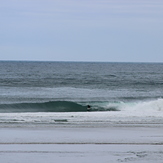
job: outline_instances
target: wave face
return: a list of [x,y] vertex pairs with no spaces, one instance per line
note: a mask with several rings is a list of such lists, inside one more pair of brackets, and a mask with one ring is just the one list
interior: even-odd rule
[[83,106],[74,102],[66,101],[48,101],[50,102],[36,103],[25,103],[7,104],[1,104],[0,107],[0,112],[82,112],[87,110],[87,107],[85,106]]

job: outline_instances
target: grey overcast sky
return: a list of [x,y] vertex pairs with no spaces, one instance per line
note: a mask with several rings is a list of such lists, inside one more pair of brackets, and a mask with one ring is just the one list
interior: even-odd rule
[[163,0],[0,0],[0,60],[27,60],[50,61],[97,61],[120,62],[163,62]]

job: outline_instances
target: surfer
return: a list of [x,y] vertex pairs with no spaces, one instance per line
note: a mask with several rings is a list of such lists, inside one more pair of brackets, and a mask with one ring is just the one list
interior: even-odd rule
[[87,111],[90,111],[91,110],[91,106],[89,105],[87,105]]

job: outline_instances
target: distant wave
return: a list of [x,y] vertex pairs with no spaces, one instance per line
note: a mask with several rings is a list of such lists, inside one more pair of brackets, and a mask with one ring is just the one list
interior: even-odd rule
[[[23,103],[5,104],[1,104],[0,107],[0,111],[1,113],[8,112],[86,112],[87,110],[87,105],[82,105],[75,102],[67,101],[48,101],[50,102],[36,103]],[[95,106],[97,107],[91,107],[90,111],[117,111],[117,109],[116,108],[112,106],[107,108],[102,107],[98,106],[100,107]]]

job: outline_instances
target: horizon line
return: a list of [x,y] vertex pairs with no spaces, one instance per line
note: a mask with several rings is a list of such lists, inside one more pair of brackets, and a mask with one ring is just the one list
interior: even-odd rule
[[57,61],[53,60],[0,60],[0,62],[69,62],[74,63],[72,62],[76,63],[74,62],[79,63],[85,63],[83,62],[88,63],[163,63],[163,62],[159,62],[155,61],[151,62],[153,61],[72,61],[74,60],[70,61],[72,60],[68,61],[63,61],[57,60],[59,61],[55,60]]

